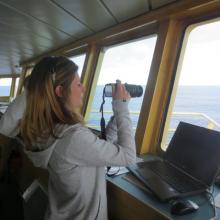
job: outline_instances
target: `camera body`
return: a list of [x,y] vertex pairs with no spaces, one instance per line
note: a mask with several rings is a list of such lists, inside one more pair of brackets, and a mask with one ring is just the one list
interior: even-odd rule
[[[126,83],[124,84],[126,89],[129,93],[131,97],[132,98],[137,97],[141,97],[143,93],[143,89],[142,86],[139,85],[129,84]],[[111,84],[106,84],[105,87],[105,97],[112,97],[112,88],[116,86],[116,83],[109,83]]]

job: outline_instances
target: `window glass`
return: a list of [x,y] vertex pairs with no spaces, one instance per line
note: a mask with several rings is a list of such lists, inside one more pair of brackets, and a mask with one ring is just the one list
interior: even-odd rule
[[31,73],[33,69],[33,67],[29,67],[26,72],[26,73],[25,77],[29,76]]
[[198,26],[189,33],[188,39],[185,50],[181,53],[183,57],[178,67],[177,76],[170,103],[169,110],[165,126],[161,148],[165,150],[173,135],[176,128],[180,121],[183,121],[197,125],[210,128],[211,129],[220,130],[220,73],[219,75],[220,67],[219,57],[220,45],[220,21]]
[[[29,67],[26,72],[24,81],[22,83],[22,88],[21,92],[22,94],[25,88],[24,87],[24,83],[26,78],[31,75],[33,68],[34,67]],[[20,80],[21,79],[17,80],[20,81]],[[16,81],[16,83],[17,83],[17,82]]]
[[81,54],[83,55],[73,56],[69,58],[74,62],[74,63],[78,65],[78,72],[79,76],[81,76],[85,60],[86,54]]
[[10,92],[12,80],[12,78],[1,78],[0,81],[0,96],[10,96]]
[[[156,41],[156,36],[152,36],[147,38],[119,45],[109,48],[105,48],[105,52],[97,84],[95,93],[92,104],[91,109],[87,123],[91,127],[100,130],[100,118],[101,116],[99,112],[100,106],[102,102],[102,96],[104,85],[110,83],[115,83],[118,78],[123,83],[134,84],[143,86],[144,91],[147,83],[149,72],[154,50]],[[129,105],[134,129],[136,129],[138,118],[143,98],[143,94],[140,98],[131,98]],[[109,120],[112,113],[112,106],[111,104],[112,98],[105,98],[104,115],[106,122]]]
[[17,92],[20,79],[21,78],[17,77],[15,83],[15,92],[14,93],[16,97]]

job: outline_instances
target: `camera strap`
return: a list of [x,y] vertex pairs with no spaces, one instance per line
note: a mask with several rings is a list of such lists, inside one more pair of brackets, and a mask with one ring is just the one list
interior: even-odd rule
[[[104,112],[105,96],[105,91],[106,85],[103,90],[102,99],[102,103],[100,107],[101,117],[100,123],[101,131],[101,139],[107,140],[106,139],[106,129],[104,116]],[[107,173],[105,173],[109,176],[111,176],[111,174],[109,174],[109,171],[111,167],[107,167]]]
[[101,117],[100,123],[101,131],[101,138],[105,140],[106,140],[106,135],[105,126],[104,111],[105,97],[105,88],[107,87],[104,87],[102,97],[102,103],[100,107]]

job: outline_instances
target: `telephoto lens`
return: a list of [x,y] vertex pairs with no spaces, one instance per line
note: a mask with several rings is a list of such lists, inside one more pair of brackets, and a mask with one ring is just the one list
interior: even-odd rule
[[125,86],[126,89],[129,93],[132,98],[135,97],[141,97],[143,93],[143,89],[142,86],[139,85],[129,84],[126,83]]
[[[141,97],[143,93],[143,90],[142,86],[138,85],[130,84],[125,83],[125,87],[126,89],[129,93],[131,97],[131,98],[140,97]],[[110,83],[112,84],[106,84],[105,87],[105,97],[112,97],[112,87],[115,87],[116,84],[114,83]]]

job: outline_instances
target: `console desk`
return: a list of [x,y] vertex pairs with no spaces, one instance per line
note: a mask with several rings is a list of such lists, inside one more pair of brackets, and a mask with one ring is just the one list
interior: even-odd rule
[[[107,177],[108,206],[109,212],[109,220],[165,220],[169,219],[180,220],[208,220],[214,218],[214,211],[213,207],[208,200],[206,194],[202,194],[194,196],[186,197],[199,205],[199,209],[192,213],[181,216],[173,215],[170,212],[171,204],[167,203],[160,202],[154,195],[145,191],[136,185],[123,178],[127,174],[123,174],[115,177]],[[220,193],[220,189],[214,185],[214,189],[213,193],[214,197],[219,193]],[[217,219],[220,219],[220,208],[216,208]]]

